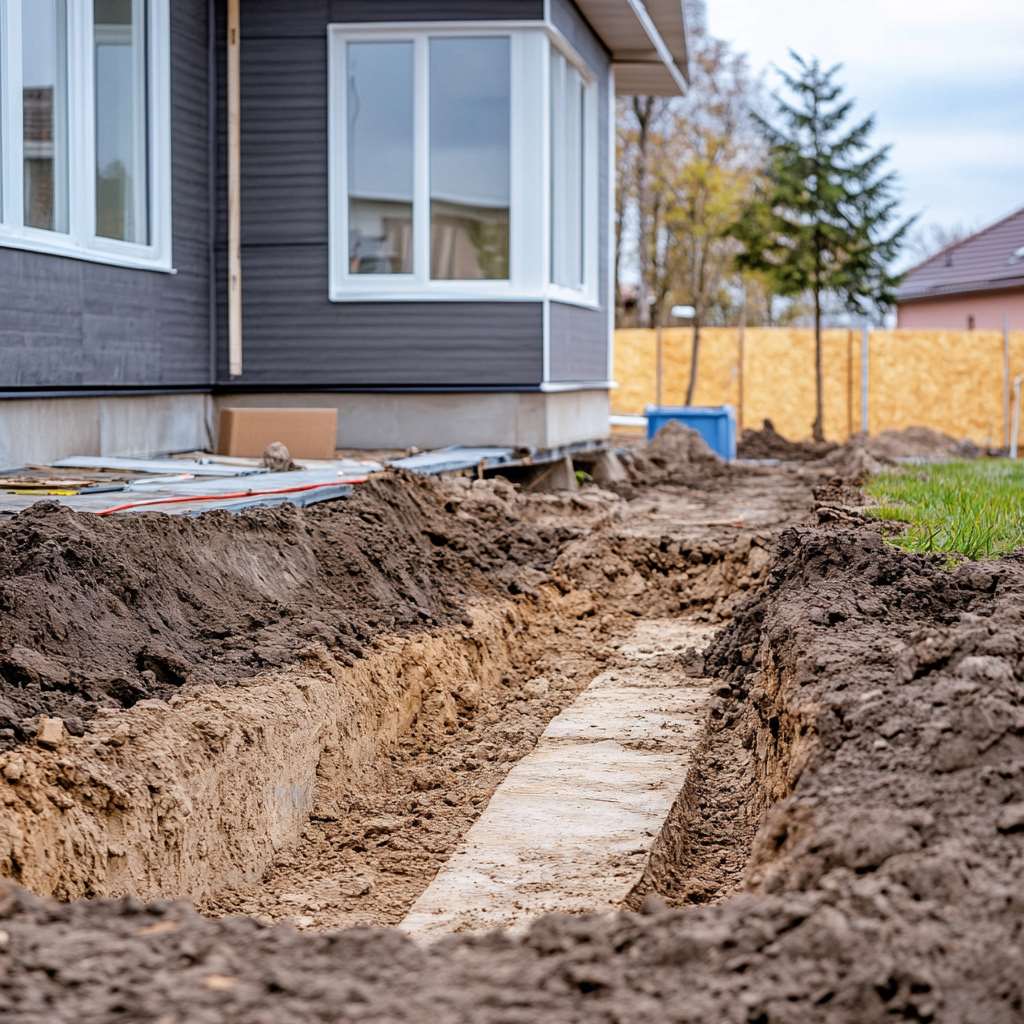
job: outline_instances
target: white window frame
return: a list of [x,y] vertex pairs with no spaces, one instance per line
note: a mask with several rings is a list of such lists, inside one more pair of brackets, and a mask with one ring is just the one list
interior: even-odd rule
[[96,201],[93,0],[67,0],[67,166],[68,231],[64,233],[24,225],[22,58],[22,0],[0,0],[0,197],[0,246],[131,268],[172,272],[171,202],[170,0],[148,0],[148,168],[147,172],[149,243],[145,245],[101,237],[96,234]]
[[[598,308],[597,95],[595,75],[561,35],[546,22],[335,23],[328,26],[329,299],[336,302],[395,301],[543,301],[549,299]],[[438,280],[430,278],[429,91],[429,39],[436,37],[496,37],[510,39],[510,231],[509,278],[505,280]],[[353,274],[349,272],[346,55],[349,42],[402,42],[414,43],[414,140],[413,274]],[[587,246],[586,281],[580,290],[561,288],[550,284],[550,72],[550,46],[557,46],[581,72],[587,85],[588,150],[585,216],[594,233],[593,244]]]
[[[551,51],[558,54],[579,73],[583,89],[582,134],[583,161],[580,174],[581,229],[584,237],[578,239],[571,231],[565,238],[569,244],[583,247],[582,280],[578,287],[555,283],[555,267],[550,263],[561,253],[549,238],[548,249],[549,266],[547,295],[552,300],[579,304],[582,297],[583,303],[597,307],[597,287],[600,235],[598,181],[597,171],[599,154],[598,92],[595,76],[564,39],[556,35],[551,38]],[[553,151],[550,155],[551,176],[549,191],[551,195],[550,230],[553,234],[555,221],[562,213],[568,214],[569,198],[566,194],[566,183],[562,174],[556,174],[556,155]],[[556,83],[549,81],[547,86],[549,114],[557,129],[560,111],[550,111]],[[548,65],[549,79],[551,62],[549,58]]]

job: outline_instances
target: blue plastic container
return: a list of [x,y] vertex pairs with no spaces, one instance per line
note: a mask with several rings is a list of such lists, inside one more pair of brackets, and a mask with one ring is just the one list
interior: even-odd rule
[[729,405],[714,407],[667,407],[648,406],[645,411],[647,419],[647,439],[651,440],[668,421],[675,420],[698,432],[714,452],[724,459],[730,461],[736,459],[736,422],[733,408]]

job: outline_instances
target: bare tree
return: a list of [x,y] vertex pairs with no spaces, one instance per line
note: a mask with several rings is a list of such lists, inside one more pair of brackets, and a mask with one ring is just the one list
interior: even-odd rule
[[913,259],[922,262],[946,248],[964,239],[973,233],[977,229],[958,223],[946,226],[935,222],[919,226],[910,235],[905,248]]

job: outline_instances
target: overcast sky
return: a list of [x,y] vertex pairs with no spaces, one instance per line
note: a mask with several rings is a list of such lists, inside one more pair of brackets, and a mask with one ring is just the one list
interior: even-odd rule
[[[842,78],[862,113],[877,112],[877,143],[893,142],[892,161],[902,178],[906,211],[922,213],[922,223],[984,225],[1024,204],[1024,0],[810,0],[707,0],[709,31],[748,53],[755,71],[787,62],[790,47],[806,57],[817,56],[824,63],[844,63]],[[778,78],[768,69],[765,82],[774,89]]]

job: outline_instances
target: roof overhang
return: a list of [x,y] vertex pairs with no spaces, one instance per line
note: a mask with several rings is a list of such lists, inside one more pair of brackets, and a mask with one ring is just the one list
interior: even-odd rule
[[628,95],[678,95],[685,91],[689,78],[685,25],[682,0],[575,0],[578,7],[612,55],[617,93]]
[[961,282],[925,288],[916,288],[904,286],[897,290],[896,297],[897,303],[905,303],[952,298],[977,294],[1024,290],[1024,275],[1018,277],[984,281]]

